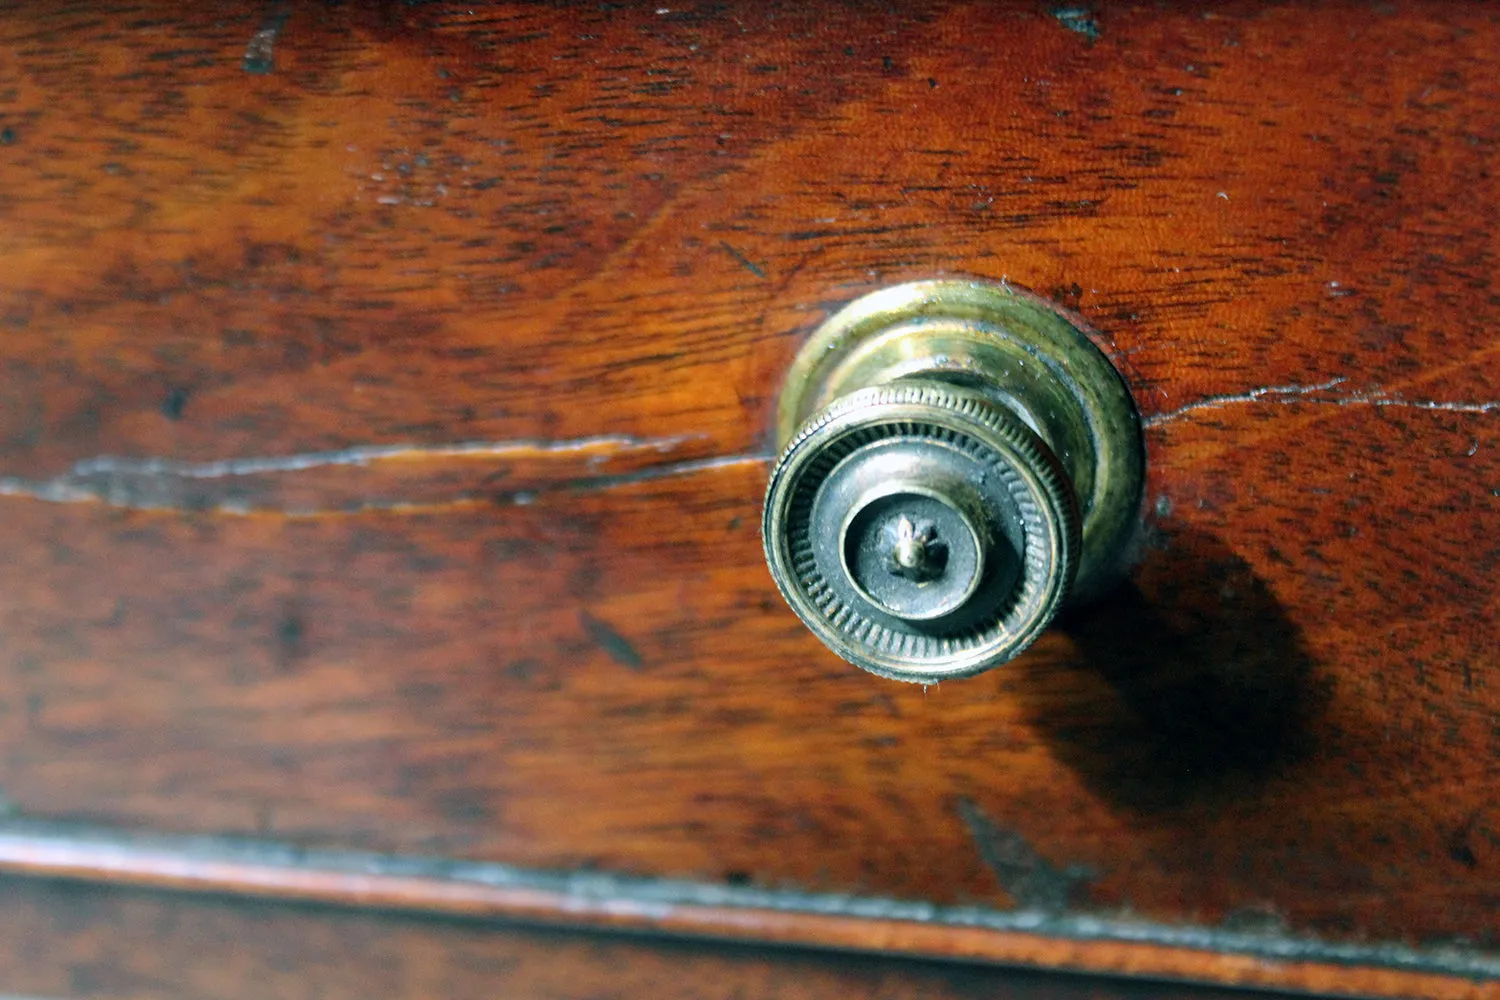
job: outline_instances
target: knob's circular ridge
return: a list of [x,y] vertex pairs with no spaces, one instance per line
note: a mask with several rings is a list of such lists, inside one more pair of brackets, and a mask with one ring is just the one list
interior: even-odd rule
[[[1081,517],[1071,483],[1053,451],[1021,418],[978,391],[925,378],[865,388],[841,397],[811,417],[792,437],[772,472],[763,523],[766,554],[777,583],[789,604],[827,645],[858,666],[895,679],[930,682],[977,673],[1018,654],[1049,622],[1066,595],[1078,562]],[[938,601],[939,614],[902,614],[895,604],[877,599],[849,567],[847,509],[869,494],[871,486],[896,499],[889,522],[900,530],[886,571],[910,578],[910,585],[883,578],[881,565],[865,570],[893,590],[957,587],[965,599],[950,608]],[[943,569],[925,581],[912,573],[913,551],[967,549],[968,542],[952,529],[940,538],[934,524],[979,523],[973,535],[985,549],[963,565],[983,579],[945,581]],[[831,521],[819,506],[835,508]],[[842,519],[845,531],[828,530]],[[912,514],[900,511],[903,497]]]

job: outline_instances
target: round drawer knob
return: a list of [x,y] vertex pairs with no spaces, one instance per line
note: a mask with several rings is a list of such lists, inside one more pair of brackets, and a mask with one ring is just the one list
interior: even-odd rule
[[[926,282],[887,290],[857,301],[829,321],[803,350],[781,402],[783,451],[770,479],[763,525],[767,558],[776,581],[791,607],[827,646],[859,666],[887,677],[924,683],[973,674],[1012,659],[1043,630],[1080,580],[1095,586],[1108,568],[1101,548],[1120,548],[1139,501],[1141,463],[1138,420],[1120,378],[1086,336],[1036,300],[984,282]],[[1107,379],[1103,392],[1080,388],[1077,376]],[[1060,354],[1067,367],[1054,372],[1047,359]]]
[[827,644],[854,663],[886,676],[923,680],[966,674],[1012,657],[1050,621],[1076,572],[1080,543],[1080,519],[1071,485],[1053,451],[1014,414],[971,389],[915,378],[851,393],[818,413],[790,443],[772,475],[768,535],[785,541],[768,549],[773,569],[791,605]]

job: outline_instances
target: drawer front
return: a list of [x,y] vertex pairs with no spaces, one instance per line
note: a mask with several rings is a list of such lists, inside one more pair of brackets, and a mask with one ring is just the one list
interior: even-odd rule
[[[36,885],[8,879],[0,884],[7,903],[0,917],[0,972],[9,988],[26,988],[29,996],[135,997],[144,1000],[199,1000],[207,993],[225,1000],[260,1000],[271,990],[288,1000],[341,1000],[372,996],[401,1000],[610,996],[630,1000],[819,1000],[832,996],[869,1000],[895,996],[951,1000],[1229,1000],[1244,997],[1239,991],[898,960],[884,957],[798,954],[760,947],[716,945],[493,926],[463,921],[426,921],[391,915],[286,908],[270,904],[215,899],[169,898],[139,891]],[[1264,1000],[1291,995],[1266,993]]]
[[[0,29],[0,789],[25,820],[250,838],[297,846],[679,879],[759,900],[887,899],[1010,931],[1123,940],[1499,978],[1500,685],[1500,365],[1496,362],[1500,19],[1483,4],[1067,8],[1019,4],[417,5],[12,4]],[[1142,411],[1148,455],[1144,532],[1130,581],[996,672],[926,688],[870,677],[828,654],[783,604],[765,568],[758,531],[777,391],[800,342],[840,305],[885,284],[960,273],[1011,281],[1073,310],[1098,330]]]

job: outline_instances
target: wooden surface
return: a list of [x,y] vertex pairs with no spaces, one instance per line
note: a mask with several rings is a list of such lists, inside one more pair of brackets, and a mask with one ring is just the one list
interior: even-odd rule
[[838,955],[539,931],[479,921],[396,919],[324,909],[280,907],[254,903],[162,897],[138,892],[9,880],[0,882],[0,988],[8,993],[69,1000],[258,1000],[268,995],[289,1000],[356,1000],[376,996],[390,1000],[476,1000],[503,997],[509,1000],[797,1000],[922,998],[926,1000],[1228,1000],[1248,994],[1219,990]]
[[[410,916],[502,920],[534,926],[560,926],[782,947],[765,958],[797,965],[796,950],[807,948],[981,965],[1087,970],[1142,979],[1207,982],[1238,987],[1287,987],[1324,996],[1420,997],[1426,1000],[1482,1000],[1500,995],[1494,962],[1464,949],[1330,942],[1288,934],[1248,919],[1223,928],[1168,927],[1130,917],[1028,913],[697,883],[680,880],[631,879],[600,872],[539,872],[491,863],[304,849],[255,841],[131,834],[12,821],[0,826],[0,870],[9,875],[87,883],[270,900],[286,905],[325,904]],[[176,906],[188,913],[197,905],[182,896]]]
[[[0,785],[14,810],[32,817],[786,889],[972,904],[1051,917],[1130,914],[1163,924],[1494,953],[1500,933],[1500,597],[1500,369],[1496,365],[1500,14],[1484,4],[1117,6],[1062,19],[1033,4],[542,6],[168,4],[6,4],[0,26]],[[777,382],[803,336],[843,301],[896,280],[959,272],[1010,278],[1079,311],[1105,334],[1149,424],[1148,539],[1129,587],[1069,621],[1006,670],[925,690],[865,676],[828,655],[781,604],[761,562],[756,529]]]

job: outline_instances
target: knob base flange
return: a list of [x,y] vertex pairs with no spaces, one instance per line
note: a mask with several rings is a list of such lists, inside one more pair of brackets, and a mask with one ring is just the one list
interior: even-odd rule
[[877,291],[853,302],[823,324],[797,354],[777,409],[777,444],[783,448],[813,414],[851,392],[913,378],[936,380],[977,390],[1014,413],[1044,441],[1061,462],[1075,490],[1082,522],[1082,544],[1073,595],[1087,598],[1115,581],[1132,549],[1140,519],[1144,458],[1140,420],[1127,387],[1082,321],[1005,282],[945,279],[905,284]]

